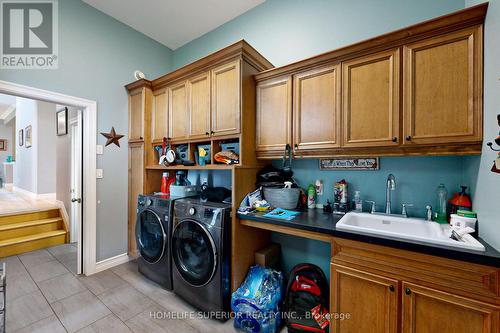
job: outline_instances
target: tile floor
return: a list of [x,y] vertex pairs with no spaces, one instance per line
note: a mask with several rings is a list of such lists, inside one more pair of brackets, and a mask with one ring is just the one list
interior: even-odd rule
[[66,244],[47,249],[1,259],[0,263],[5,261],[7,265],[7,317],[6,333],[37,332],[57,333],[62,332],[115,332],[120,333],[135,332],[200,333],[237,332],[230,321],[223,323],[214,320],[193,318],[181,319],[152,318],[151,313],[196,311],[189,304],[139,274],[135,262],[130,262],[88,277],[75,275],[76,263],[76,247],[70,244]]

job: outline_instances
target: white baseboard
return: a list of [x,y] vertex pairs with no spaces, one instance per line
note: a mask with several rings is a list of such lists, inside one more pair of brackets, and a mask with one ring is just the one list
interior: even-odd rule
[[111,268],[127,262],[131,260],[127,253],[124,253],[113,257],[102,260],[103,261],[96,262],[95,269],[93,273],[97,273]]

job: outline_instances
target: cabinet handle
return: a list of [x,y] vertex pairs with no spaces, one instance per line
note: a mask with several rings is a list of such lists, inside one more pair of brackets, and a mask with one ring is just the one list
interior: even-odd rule
[[392,285],[390,285],[389,288],[390,291],[393,292],[395,291],[395,287]]
[[410,295],[412,292],[410,288],[406,288],[405,291],[406,295]]
[[294,144],[294,148],[297,149],[298,149],[298,144]]
[[407,137],[406,135],[406,140],[409,141],[413,140],[412,139],[412,138],[409,134]]
[[210,132],[212,135],[216,133],[213,131]]
[[143,139],[142,135],[139,139],[142,140],[143,140]]
[[396,143],[398,140],[398,138],[397,137],[393,137],[392,140],[392,142]]
[[211,134],[208,132],[206,132],[205,135],[208,136]]

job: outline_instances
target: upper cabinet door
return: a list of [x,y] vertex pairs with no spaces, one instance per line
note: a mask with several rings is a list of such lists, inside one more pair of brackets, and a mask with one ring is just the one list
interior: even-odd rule
[[340,126],[340,65],[330,65],[294,75],[293,79],[294,81],[293,91],[294,101],[293,109],[294,115],[294,148],[296,152],[303,150],[336,148],[340,146],[339,138]]
[[404,122],[405,144],[429,144],[478,142],[482,140],[482,27],[478,26],[413,43],[404,47]]
[[[329,329],[332,332],[362,332],[385,333],[394,333],[398,332],[398,314],[399,282],[396,280],[350,268],[335,264],[331,264],[331,278],[332,288],[331,292],[332,296],[331,313],[349,313],[351,317],[347,320],[332,320],[331,324],[335,326]],[[429,333],[434,331],[424,331]]]
[[218,67],[212,70],[211,77],[212,84],[211,88],[212,92],[212,127],[212,135],[221,135],[240,134],[240,129],[241,107],[240,102],[241,98],[240,79],[240,61],[238,60]]
[[457,332],[480,333],[497,333],[500,329],[499,323],[500,315],[500,311],[498,307],[484,303],[442,292],[429,288],[407,283],[403,283],[402,320],[402,333],[427,332],[453,333]]
[[187,86],[186,81],[174,85],[167,88],[168,92],[169,110],[169,136],[171,140],[178,140],[187,139],[188,135],[188,124],[189,120],[187,94]]
[[342,97],[343,103],[343,146],[348,147],[397,146],[399,141],[400,93],[400,49],[395,49],[361,57],[342,63],[343,77]]
[[256,137],[256,148],[257,152],[275,152],[279,155],[283,155],[287,144],[291,144],[292,120],[292,77],[288,76],[257,83],[257,90]]
[[141,88],[129,93],[129,141],[137,141],[144,140],[144,121],[145,99],[145,88]]
[[188,80],[189,102],[189,117],[190,121],[189,132],[189,138],[193,139],[207,137],[210,135],[210,107],[211,109],[210,100],[210,73],[207,72]]
[[161,89],[154,92],[153,95],[152,111],[151,120],[151,139],[154,141],[159,141],[168,136],[168,98],[167,89]]

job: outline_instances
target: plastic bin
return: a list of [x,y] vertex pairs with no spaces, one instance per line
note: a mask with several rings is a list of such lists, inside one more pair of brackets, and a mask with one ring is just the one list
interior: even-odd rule
[[231,300],[231,307],[234,312],[234,327],[239,330],[250,333],[275,333],[280,331],[281,323],[281,311],[280,307],[282,299],[283,289],[283,274],[278,271],[260,266],[252,266],[244,282],[233,294]]

